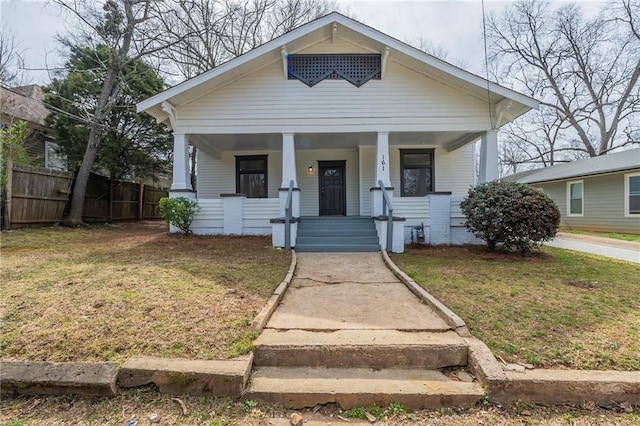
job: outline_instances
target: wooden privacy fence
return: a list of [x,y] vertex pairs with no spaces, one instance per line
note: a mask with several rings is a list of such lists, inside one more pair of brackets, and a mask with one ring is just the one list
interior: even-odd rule
[[4,227],[8,230],[11,225],[22,225],[55,223],[61,221],[70,195],[73,178],[72,173],[16,164],[12,165],[8,162],[7,167],[5,191]]
[[[42,168],[22,165],[14,165],[7,169],[4,199],[3,224],[4,230],[14,226],[57,223],[62,221],[69,204],[73,182],[73,173]],[[85,197],[83,221],[88,222],[106,222],[122,220],[144,220],[161,218],[159,211],[159,199],[168,196],[168,191],[143,184],[127,182],[112,181],[105,177],[92,174],[89,181]]]

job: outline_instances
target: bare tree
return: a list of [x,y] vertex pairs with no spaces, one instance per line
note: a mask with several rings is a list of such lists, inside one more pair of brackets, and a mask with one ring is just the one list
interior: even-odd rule
[[637,142],[629,136],[640,126],[640,39],[638,35],[638,0],[616,0],[592,19],[585,18],[580,7],[573,3],[551,11],[549,2],[542,0],[521,0],[508,7],[503,14],[490,16],[488,20],[488,36],[491,42],[491,59],[499,69],[498,77],[541,101],[541,113],[523,119],[508,132],[512,142],[517,143],[529,157],[528,162],[550,165],[560,160],[578,157],[601,155]]
[[101,91],[95,105],[88,105],[89,135],[83,159],[77,174],[67,224],[74,226],[82,223],[83,207],[89,176],[95,160],[103,130],[108,126],[107,119],[115,103],[122,85],[127,81],[125,70],[129,64],[166,47],[162,32],[151,22],[157,18],[154,0],[108,0],[104,2],[94,2],[90,0],[53,0],[59,5],[70,12],[77,18],[78,24],[66,39],[62,39],[63,43],[84,46],[105,46],[109,52],[108,59],[94,58],[106,72],[104,80],[101,84]]
[[23,62],[22,53],[19,49],[15,39],[15,35],[6,27],[4,26],[0,28],[0,85],[6,86],[19,85],[23,83],[21,69]]
[[[171,38],[178,40],[172,47],[159,52],[159,57],[169,69],[173,68],[173,75],[179,80],[188,79],[213,68],[258,46],[330,11],[335,4],[328,0],[253,0],[249,1],[233,0],[175,0],[165,5],[166,10],[161,17],[163,31]],[[184,37],[185,32],[190,36]]]

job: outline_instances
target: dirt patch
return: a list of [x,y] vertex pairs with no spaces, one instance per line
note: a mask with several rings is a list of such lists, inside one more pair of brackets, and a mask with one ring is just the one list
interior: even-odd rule
[[531,263],[542,262],[554,262],[554,257],[545,252],[538,250],[532,250],[531,252],[522,254],[518,251],[513,251],[502,248],[498,248],[491,252],[487,247],[479,245],[447,246],[434,246],[418,244],[409,244],[406,249],[421,253],[425,255],[440,258],[458,257],[462,258],[469,257],[477,258],[490,261],[507,262],[527,262]]
[[596,287],[596,283],[592,282],[578,281],[567,281],[566,284],[570,286],[571,286],[588,290],[592,290]]
[[[182,425],[209,425],[290,426],[289,417],[293,412],[278,406],[268,405],[249,400],[235,400],[185,396],[175,397],[159,394],[151,388],[138,388],[116,398],[38,397],[3,398],[0,404],[0,423],[8,425],[65,425],[81,423],[107,425],[125,425],[131,420],[137,420],[138,424],[149,424],[151,415],[161,424]],[[640,423],[640,414],[638,410],[626,412],[629,407],[609,406],[602,408],[594,404],[582,407],[570,406],[548,407],[520,403],[509,407],[498,407],[492,404],[466,409],[425,410],[409,413],[400,411],[401,406],[379,408],[378,421],[391,426],[408,425],[472,426],[481,425],[521,425],[525,424],[544,425],[612,425],[631,426]],[[342,424],[369,425],[368,421],[348,416],[365,410],[344,411],[332,405],[305,410],[294,411],[301,414],[305,423],[313,425]]]

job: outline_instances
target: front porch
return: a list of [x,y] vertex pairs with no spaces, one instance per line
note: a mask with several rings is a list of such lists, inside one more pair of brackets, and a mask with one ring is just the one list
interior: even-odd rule
[[[429,132],[357,132],[347,133],[216,135],[175,135],[174,174],[171,196],[187,196],[198,199],[201,210],[193,221],[192,230],[197,234],[252,235],[272,235],[275,247],[296,247],[299,227],[304,218],[332,217],[355,218],[372,218],[377,234],[378,246],[396,252],[403,252],[405,243],[411,241],[416,227],[424,225],[425,242],[432,244],[462,244],[474,241],[462,225],[464,220],[460,212],[459,204],[467,190],[475,182],[473,141],[481,138],[482,152],[497,152],[497,133]],[[197,186],[194,191],[189,184],[188,143],[198,148],[197,169]],[[493,168],[489,160],[480,164],[481,175],[497,178],[497,159]],[[327,220],[327,233],[336,232]],[[394,220],[388,222],[390,209]],[[342,241],[351,237],[346,234]]]

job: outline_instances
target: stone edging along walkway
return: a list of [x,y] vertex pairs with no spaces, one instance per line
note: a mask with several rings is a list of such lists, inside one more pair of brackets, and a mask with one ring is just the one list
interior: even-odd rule
[[[251,370],[253,358],[251,354],[230,360],[213,360],[209,361],[144,357],[135,357],[128,360],[120,367],[117,363],[60,363],[4,361],[0,363],[0,393],[5,394],[74,394],[96,396],[116,396],[121,388],[141,386],[154,383],[162,393],[177,394],[189,394],[239,398],[244,393]],[[381,254],[387,267],[421,300],[432,307],[469,345],[468,359],[469,369],[486,389],[490,402],[511,404],[517,401],[551,404],[576,403],[591,401],[601,404],[626,402],[636,406],[640,406],[640,372],[527,369],[518,365],[504,365],[498,362],[486,345],[472,336],[463,320],[416,283],[396,266],[384,250]],[[284,295],[294,275],[297,263],[296,253],[292,250],[292,260],[287,275],[252,324],[255,331],[262,331]]]

